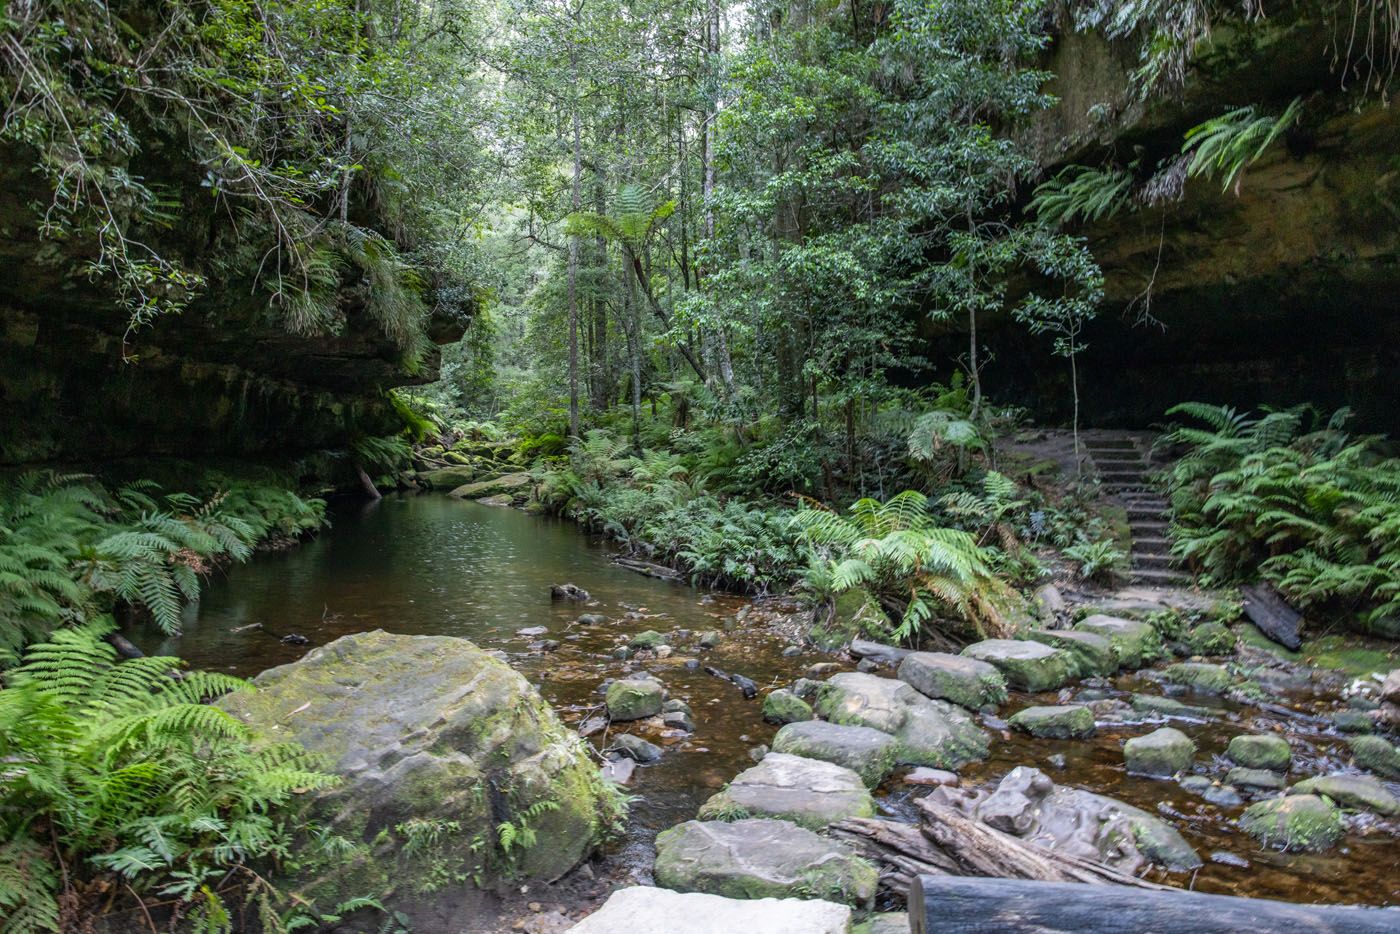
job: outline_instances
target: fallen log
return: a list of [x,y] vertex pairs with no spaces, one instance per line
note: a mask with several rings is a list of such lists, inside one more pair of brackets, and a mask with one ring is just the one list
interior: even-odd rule
[[1300,934],[1378,934],[1400,930],[1400,911],[1293,904],[1270,900],[1204,894],[1159,887],[1152,891],[1118,886],[921,874],[911,880],[908,904],[911,934],[927,934],[931,931],[957,931],[961,934],[1160,934],[1238,934],[1243,931]]
[[677,582],[683,579],[682,575],[674,569],[663,565],[625,557],[614,557],[613,562],[623,568],[653,578],[673,582]]
[[1241,588],[1244,612],[1251,622],[1266,636],[1273,641],[1295,651],[1301,646],[1302,640],[1299,631],[1302,620],[1301,614],[1290,606],[1286,602],[1270,584],[1263,583]]
[[755,682],[745,676],[735,673],[728,673],[712,666],[705,666],[704,671],[708,674],[719,679],[729,681],[739,687],[746,699],[754,699],[757,694],[757,686]]

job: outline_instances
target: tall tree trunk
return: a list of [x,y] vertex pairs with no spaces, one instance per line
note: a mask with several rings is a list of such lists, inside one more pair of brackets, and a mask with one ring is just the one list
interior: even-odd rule
[[[580,432],[579,415],[578,343],[578,275],[580,240],[577,236],[569,238],[567,268],[567,287],[569,342],[568,374],[569,378],[569,429],[571,437],[578,437]],[[571,206],[572,212],[578,212],[581,206],[581,121],[577,96],[579,79],[577,49],[570,47],[570,63],[574,94],[571,104],[572,144],[573,163],[572,168]]]
[[[702,139],[702,187],[704,238],[712,241],[715,231],[714,204],[715,169],[714,150],[714,127],[717,115],[718,103],[712,98],[707,98]],[[716,364],[724,390],[728,396],[733,397],[735,388],[732,359],[727,337],[727,329],[722,321],[714,324]],[[707,73],[712,76],[716,73],[720,52],[720,16],[718,0],[708,0],[706,33]]]

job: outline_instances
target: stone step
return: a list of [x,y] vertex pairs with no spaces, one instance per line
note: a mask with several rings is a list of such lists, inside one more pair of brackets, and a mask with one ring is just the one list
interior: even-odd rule
[[1155,554],[1168,554],[1173,543],[1169,538],[1157,536],[1134,536],[1132,543],[1132,553]]
[[1129,526],[1135,537],[1140,536],[1147,538],[1162,537],[1168,532],[1170,525],[1168,521],[1141,519],[1143,520],[1130,520]]
[[1167,510],[1164,505],[1150,504],[1143,505],[1129,504],[1125,507],[1130,521],[1136,518],[1145,519],[1149,521],[1162,520],[1167,519]]
[[1174,564],[1174,558],[1169,554],[1141,552],[1134,550],[1130,556],[1131,567],[1135,570],[1162,569],[1171,569]]
[[1092,458],[1095,465],[1101,469],[1135,469],[1146,470],[1149,466],[1145,460],[1135,457],[1116,457],[1096,456]]
[[1130,580],[1134,583],[1158,585],[1180,585],[1192,583],[1192,578],[1183,572],[1172,570],[1144,569],[1135,569],[1130,572]]

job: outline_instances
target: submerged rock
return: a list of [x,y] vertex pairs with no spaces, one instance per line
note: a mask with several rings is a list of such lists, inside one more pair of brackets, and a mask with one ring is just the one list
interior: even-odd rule
[[654,630],[648,630],[635,635],[629,640],[628,647],[637,650],[655,650],[669,642],[667,636]]
[[869,727],[893,735],[898,742],[897,761],[903,764],[955,769],[968,762],[987,756],[987,736],[962,709],[946,702],[929,699],[902,681],[858,672],[847,672],[833,676],[822,688],[816,706],[818,714],[834,723]]
[[[297,741],[322,756],[343,780],[340,787],[308,797],[308,817],[352,843],[352,847],[302,889],[330,905],[349,897],[372,895],[407,913],[422,930],[443,929],[451,918],[479,907],[483,896],[473,885],[451,886],[431,895],[421,891],[444,870],[492,887],[508,875],[547,881],[561,876],[592,851],[612,798],[579,741],[523,677],[467,640],[438,636],[405,636],[376,631],[342,637],[293,663],[266,671],[253,680],[256,690],[234,693],[218,701],[225,710],[273,737]],[[461,828],[429,851],[412,846],[399,828],[409,821],[453,822]],[[499,823],[528,821],[537,844],[503,854],[492,846]]]
[[1257,839],[1264,845],[1281,849],[1317,852],[1331,848],[1341,836],[1344,828],[1336,808],[1319,796],[1308,794],[1294,794],[1259,802],[1246,809],[1239,822],[1241,829]]
[[1034,630],[1028,634],[1031,639],[1068,653],[1073,658],[1080,677],[1113,675],[1118,669],[1118,662],[1110,641],[1098,633],[1069,630]]
[[790,723],[778,731],[772,743],[772,751],[830,762],[854,770],[868,787],[875,787],[893,770],[898,744],[892,735],[868,727],[843,725],[820,721]]
[[762,717],[766,722],[782,725],[811,720],[814,715],[811,705],[792,691],[785,689],[779,689],[769,693],[764,699],[762,707]]
[[1030,692],[1049,691],[1060,687],[1077,677],[1077,667],[1072,657],[1067,653],[1039,642],[1003,639],[991,639],[973,644],[963,649],[963,655],[986,662],[998,669],[1011,687]]
[[1162,655],[1162,646],[1160,636],[1150,624],[1140,621],[1104,615],[1091,615],[1074,626],[1076,631],[1093,633],[1108,639],[1112,646],[1120,666],[1136,670]]
[[898,678],[929,698],[947,701],[974,710],[1004,702],[1007,698],[1006,684],[998,670],[989,663],[973,658],[945,653],[919,652],[907,655],[899,664]]
[[1059,739],[1086,738],[1095,734],[1095,720],[1089,708],[1080,705],[1028,707],[1011,716],[1009,722],[1012,727],[1037,737]]
[[660,747],[638,736],[623,733],[615,737],[610,748],[623,755],[640,763],[649,763],[657,761],[662,757],[662,751]]
[[1400,799],[1393,795],[1378,781],[1371,777],[1341,774],[1333,774],[1308,779],[1297,784],[1290,790],[1290,794],[1314,794],[1324,796],[1344,807],[1370,811],[1385,816],[1400,816]]
[[688,821],[660,833],[656,839],[655,877],[658,884],[680,892],[701,892],[744,899],[794,897],[823,899],[863,907],[873,900],[878,879],[877,869],[844,846],[788,821],[768,819],[749,819],[732,822]]
[[1174,699],[1152,695],[1134,694],[1129,697],[1129,703],[1132,709],[1139,712],[1166,717],[1176,717],[1202,719],[1209,715],[1209,711],[1203,708],[1190,706]]
[[1291,759],[1291,752],[1288,742],[1281,737],[1269,734],[1259,735],[1239,735],[1232,738],[1228,745],[1226,753],[1229,758],[1242,767],[1252,769],[1263,769],[1276,772],[1287,772]]
[[630,721],[653,716],[661,712],[665,691],[661,683],[649,678],[631,678],[612,682],[606,687],[605,702],[609,716],[615,721]]
[[875,814],[874,801],[860,777],[852,770],[828,762],[770,751],[759,764],[737,775],[725,789],[708,799],[698,811],[700,820],[737,820],[752,817],[772,817],[790,821],[815,830],[823,829],[830,823],[850,817],[869,817]]
[[586,601],[591,598],[589,592],[572,583],[565,583],[551,586],[551,598],[557,600],[565,600]]
[[845,905],[814,899],[734,899],[702,893],[681,893],[646,885],[615,890],[600,909],[570,929],[570,934],[713,934],[717,931],[726,931],[771,934],[848,934],[852,910]]
[[1124,754],[1127,770],[1132,773],[1156,777],[1170,777],[1189,766],[1194,756],[1196,749],[1194,742],[1184,734],[1172,727],[1163,727],[1144,736],[1131,738],[1124,744]]

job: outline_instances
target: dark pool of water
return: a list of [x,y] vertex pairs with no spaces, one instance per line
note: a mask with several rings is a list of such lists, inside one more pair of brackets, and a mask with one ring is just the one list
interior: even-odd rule
[[[651,579],[612,564],[607,550],[568,523],[439,496],[390,496],[378,504],[335,510],[332,530],[285,553],[262,555],[213,583],[186,616],[184,636],[171,640],[149,635],[142,648],[182,656],[195,666],[250,676],[343,635],[378,628],[400,633],[455,635],[507,653],[510,662],[538,687],[566,721],[575,725],[599,704],[598,684],[639,666],[612,658],[612,651],[641,630],[727,630],[721,647],[701,654],[690,640],[678,640],[675,656],[642,664],[693,706],[697,729],[691,737],[648,737],[669,747],[661,762],[638,770],[631,828],[621,854],[624,863],[643,871],[655,832],[692,816],[700,803],[750,763],[750,748],[770,740],[775,729],[761,722],[759,701],[745,700],[735,686],[684,666],[686,657],[749,676],[765,689],[789,684],[822,655],[781,656],[788,639],[764,626],[734,626],[744,601]],[[1221,849],[1248,859],[1249,869],[1211,863],[1190,877],[1179,874],[1161,880],[1202,890],[1307,902],[1400,905],[1400,843],[1391,832],[1355,827],[1341,847],[1321,856],[1263,851],[1233,827],[1241,808],[1221,810],[1167,782],[1128,777],[1122,766],[1121,741],[1144,730],[1102,731],[1094,740],[1055,742],[1010,734],[994,740],[991,759],[963,769],[965,781],[995,780],[1016,765],[1036,765],[1060,782],[1110,795],[1168,817],[1203,857]],[[1183,698],[1192,703],[1222,707],[1223,720],[1209,724],[1173,723],[1198,743],[1197,763],[1209,763],[1258,711],[1207,698]],[[1341,738],[1321,733],[1302,737],[1308,771],[1342,766],[1345,746]],[[580,606],[550,601],[549,587],[572,580],[594,595],[586,611],[607,615],[609,623],[594,627],[574,625]],[[1118,688],[1160,691],[1137,676],[1123,676]],[[895,779],[886,786],[891,807],[910,791]],[[279,638],[292,632],[307,637],[310,646],[286,645]],[[530,647],[543,638],[560,641],[555,652]],[[1017,696],[1002,717],[1034,701]],[[545,626],[547,635],[519,635],[519,629]],[[1287,703],[1306,707],[1309,697],[1291,697]],[[1066,757],[1064,769],[1050,764],[1055,754]],[[624,619],[628,611],[645,613],[645,619]]]

